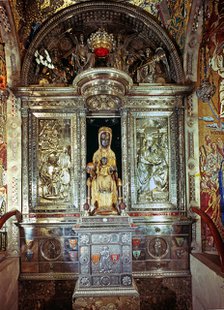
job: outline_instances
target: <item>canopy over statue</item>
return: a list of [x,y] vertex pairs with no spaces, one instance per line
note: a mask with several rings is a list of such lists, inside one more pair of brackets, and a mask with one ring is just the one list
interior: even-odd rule
[[84,207],[91,215],[95,214],[104,215],[116,214],[120,214],[125,207],[122,202],[121,191],[121,180],[118,178],[115,153],[111,150],[112,132],[111,128],[107,127],[100,127],[98,134],[98,140],[99,146],[98,150],[94,153],[92,162],[88,163],[86,168],[87,172],[90,176],[87,181],[87,186],[88,190],[87,197],[87,202]]

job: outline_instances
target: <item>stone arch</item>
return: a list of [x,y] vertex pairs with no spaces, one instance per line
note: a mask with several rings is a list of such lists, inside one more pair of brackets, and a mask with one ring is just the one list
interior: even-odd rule
[[127,3],[109,2],[104,1],[94,2],[87,2],[76,4],[65,9],[57,13],[43,24],[30,45],[25,56],[22,69],[22,77],[21,81],[23,86],[38,83],[35,79],[34,58],[35,51],[42,48],[52,48],[53,45],[57,45],[59,40],[65,38],[65,34],[71,31],[76,35],[85,32],[88,36],[102,26],[107,28],[111,33],[122,32],[129,36],[131,31],[136,33],[136,36],[133,40],[137,37],[139,42],[143,42],[149,44],[154,51],[158,47],[162,47],[168,56],[173,83],[183,84],[185,79],[181,61],[176,47],[165,30],[159,25],[153,16],[141,9],[133,5]]

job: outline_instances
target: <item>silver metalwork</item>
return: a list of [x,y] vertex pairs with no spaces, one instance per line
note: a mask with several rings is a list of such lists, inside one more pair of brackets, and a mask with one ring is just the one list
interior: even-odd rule
[[121,131],[122,153],[122,181],[123,187],[122,185],[123,197],[123,201],[125,201],[126,205],[129,206],[129,180],[130,178],[128,166],[128,158],[130,149],[128,149],[128,136],[129,132],[128,127],[129,129],[128,122],[128,112],[126,108],[125,107],[127,104],[126,98],[122,100],[121,116],[121,124],[122,122]]
[[[36,276],[30,275],[34,279],[55,279],[49,272],[54,271],[56,261],[60,260],[63,270],[69,267],[73,276],[77,274],[79,265],[79,281],[74,296],[103,296],[119,294],[138,296],[137,291],[133,289],[132,276],[132,257],[134,257],[133,265],[140,271],[134,275],[159,277],[164,276],[189,276],[187,256],[188,246],[184,247],[182,243],[188,242],[189,232],[184,236],[175,236],[175,232],[168,221],[173,221],[182,213],[186,212],[185,196],[184,151],[184,103],[182,99],[192,88],[171,83],[162,76],[165,85],[154,84],[155,80],[139,79],[140,84],[132,86],[132,80],[129,75],[120,70],[106,67],[86,70],[76,77],[72,87],[42,87],[32,86],[18,89],[18,96],[22,98],[23,128],[23,169],[24,173],[23,184],[24,193],[23,206],[26,214],[41,212],[45,222],[49,220],[49,211],[62,217],[54,222],[54,226],[63,226],[66,221],[63,215],[75,212],[79,216],[82,212],[83,205],[86,200],[86,160],[88,151],[86,118],[99,117],[103,121],[104,117],[120,116],[121,130],[121,139],[123,198],[129,212],[136,215],[136,231],[141,238],[132,244],[132,230],[126,216],[99,217],[82,217],[79,232],[79,241],[69,232],[46,228],[49,224],[41,223],[37,216],[36,223],[32,224],[33,230],[39,233],[34,239],[30,255],[30,262],[24,259],[23,246],[25,242],[21,236],[22,267],[24,279],[29,279],[25,272],[29,267]],[[141,32],[141,40],[136,42],[152,42],[153,51],[160,44],[164,55],[168,56],[170,75],[176,83],[183,83],[183,73],[178,55],[172,42],[152,19],[140,12],[136,19],[132,17],[136,10],[131,7],[126,11],[126,5],[114,2],[109,4],[102,1],[98,3],[78,4],[76,12],[70,7],[57,15],[43,27],[47,34],[41,29],[32,43],[25,59],[22,73],[24,84],[30,84],[39,77],[32,77],[33,53],[44,44],[48,47],[47,37],[55,37],[56,25],[67,27],[69,23],[80,17],[86,23],[91,9],[92,22],[98,20],[111,7],[109,27],[119,12],[131,20],[128,26]],[[49,193],[49,185],[40,169],[50,156],[53,161],[52,168],[60,173],[66,170],[69,189],[62,190],[56,179]],[[144,172],[145,167],[140,167],[140,156],[145,160],[143,153],[149,151],[144,148],[144,141],[153,140],[149,153],[154,152],[150,162],[151,166],[146,176],[147,182],[157,187],[146,188],[139,176],[139,171]],[[49,255],[47,244],[58,247],[58,243],[51,240],[59,240],[61,249]],[[64,161],[58,161],[66,145],[71,152],[66,153]],[[54,135],[55,126],[60,139],[55,139],[53,145],[48,145]],[[122,43],[127,43],[129,39],[134,44],[138,37],[125,37]],[[65,273],[55,274],[55,278],[73,278]],[[39,252],[38,263],[28,265]],[[148,223],[143,223],[143,216],[148,217]],[[68,130],[67,134],[60,136],[66,127]],[[45,142],[46,129],[50,131]]]
[[[122,216],[110,216],[104,217],[97,216],[93,217],[84,217],[80,219],[80,227],[78,228],[79,248],[79,260],[80,264],[79,268],[80,272],[79,281],[79,287],[81,288],[89,285],[92,288],[99,287],[97,288],[108,286],[113,287],[132,286],[132,274],[131,276],[132,269],[131,264],[132,264],[131,241],[131,229],[129,224],[128,217],[125,217],[122,222]],[[116,218],[120,218],[123,225],[117,224]],[[113,218],[112,223],[113,224],[108,226],[108,222],[103,219],[108,219],[109,223]],[[85,280],[88,276],[89,281]]]
[[22,182],[23,186],[22,184],[23,189],[22,194],[23,205],[23,209],[22,211],[24,215],[30,214],[29,213],[29,200],[28,191],[29,193],[28,187],[29,189],[28,173],[29,166],[28,163],[28,127],[28,111],[27,107],[22,109],[22,120],[23,124],[22,131],[23,140],[22,155],[22,168],[23,166]]
[[[42,151],[38,144],[36,133],[40,122],[47,124],[51,120],[67,119],[70,123],[70,139],[71,152],[70,156],[71,166],[71,187],[74,194],[71,195],[72,199],[69,204],[74,210],[81,211],[86,199],[86,179],[86,170],[85,172],[87,150],[86,139],[86,120],[87,112],[84,108],[84,100],[74,94],[72,89],[60,89],[62,98],[71,98],[69,99],[54,100],[60,93],[54,88],[46,88],[30,87],[17,90],[22,99],[22,107],[24,116],[27,115],[27,107],[30,106],[30,112],[27,119],[30,123],[26,126],[25,117],[24,118],[23,134],[26,139],[26,133],[29,132],[27,140],[23,139],[24,143],[23,169],[24,173],[23,177],[25,182],[26,173],[28,177],[30,190],[29,205],[32,211],[42,211],[49,205],[48,210],[59,210],[56,206],[55,202],[50,204],[45,201],[43,206],[37,205],[37,179],[39,177],[36,167],[33,171],[34,164],[39,157],[38,150]],[[121,123],[122,166],[123,194],[124,201],[129,209],[138,208],[144,209],[143,205],[133,205],[134,190],[133,175],[133,154],[138,150],[133,148],[134,142],[133,137],[136,133],[135,124],[135,115],[138,115],[139,122],[152,116],[155,122],[159,117],[170,119],[170,124],[169,143],[176,146],[177,140],[177,135],[182,140],[183,133],[182,96],[187,91],[189,91],[189,87],[169,85],[159,87],[154,85],[141,85],[137,88],[133,87],[130,92],[130,95],[126,96],[122,99],[120,107]],[[172,172],[181,173],[181,170],[175,172],[176,162],[176,152],[180,150],[171,147],[171,160],[174,164],[172,167]],[[97,118],[105,115],[100,109],[94,112]],[[170,208],[169,204],[164,203],[163,205],[156,204],[159,209]],[[169,196],[172,198],[171,204],[178,205],[175,201],[176,193]],[[26,149],[29,142],[29,162],[27,166],[25,163],[28,159]],[[181,183],[177,189],[179,193],[184,192]],[[175,110],[175,107],[179,109],[179,115],[171,112]],[[61,210],[65,210],[65,202],[61,206]],[[171,183],[175,185],[176,176]],[[61,204],[61,200],[57,198],[56,202]],[[26,205],[24,195],[23,208]],[[106,112],[107,113],[115,113],[115,110]],[[179,118],[178,124],[174,119]],[[179,134],[175,131],[178,127]],[[182,163],[178,166],[182,169]],[[153,93],[153,99],[150,97]],[[39,93],[41,96],[37,97]]]
[[172,124],[175,120],[175,116],[172,112],[166,111],[152,112],[134,112],[131,114],[132,124],[133,139],[130,143],[135,146],[132,148],[131,177],[131,192],[132,208],[149,208],[150,204],[154,209],[167,208],[172,208],[177,206],[177,195],[175,183],[177,185],[177,170],[175,162],[176,155],[174,150],[177,145],[175,141],[176,132],[172,128]]
[[[78,130],[79,137],[77,140],[77,145],[80,145],[80,148],[77,150],[80,156],[80,161],[81,167],[79,183],[80,183],[80,189],[82,189],[80,192],[80,204],[79,208],[81,212],[86,199],[86,154],[87,150],[86,143],[86,111],[82,110],[79,115],[79,132]],[[76,168],[78,171],[78,166]]]
[[77,86],[78,93],[80,93],[86,100],[87,107],[91,110],[117,110],[121,104],[121,101],[124,96],[133,83],[129,75],[122,71],[117,69],[111,68],[107,68],[104,67],[100,68],[94,68],[88,69],[80,73],[73,81],[73,85]]
[[48,210],[60,209],[64,210],[68,207],[74,206],[72,198],[74,195],[73,188],[70,183],[74,180],[73,174],[74,172],[72,168],[75,164],[71,161],[74,158],[72,146],[75,142],[70,139],[75,134],[71,132],[74,129],[75,119],[74,115],[67,113],[46,113],[32,112],[29,119],[32,123],[32,130],[29,136],[30,145],[29,149],[30,155],[29,157],[31,170],[29,170],[29,184],[32,193],[32,197],[30,197],[30,206],[35,207],[35,210],[42,210],[48,208]]

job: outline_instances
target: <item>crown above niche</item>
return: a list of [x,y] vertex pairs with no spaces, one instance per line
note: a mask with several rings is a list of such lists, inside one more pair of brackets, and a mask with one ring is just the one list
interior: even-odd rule
[[117,69],[111,68],[101,67],[103,68],[91,68],[84,71],[77,75],[73,82],[73,84],[77,89],[78,94],[84,97],[86,101],[87,108],[91,110],[117,110],[120,106],[123,98],[127,93],[133,84],[131,77],[123,71]]
[[[132,79],[127,73],[122,70],[112,67],[106,67],[104,63],[104,66],[100,67],[89,68],[85,70],[80,72],[73,81],[73,85],[77,88],[78,93],[85,98],[87,108],[90,110],[99,110],[103,111],[114,110],[118,110],[121,104],[123,98],[133,83]],[[103,27],[99,29],[99,30],[91,34],[87,42],[88,46],[91,51],[95,55],[94,58],[105,59],[116,47],[116,45],[113,34],[108,34]]]
[[[23,61],[21,76],[22,85],[52,85],[67,86],[72,85],[74,78],[83,71],[89,68],[109,67],[118,69],[127,73],[132,79],[134,83],[175,83],[182,84],[184,81],[184,74],[178,52],[165,31],[148,13],[141,9],[136,12],[136,8],[126,2],[109,1],[97,1],[87,5],[83,2],[76,4],[58,12],[40,27],[37,34],[29,45]],[[163,50],[165,57],[160,58],[156,57],[161,54],[157,49]],[[96,50],[98,42],[106,44],[99,46],[100,50]],[[87,42],[92,36],[92,40],[93,46]],[[148,76],[147,71],[152,75]],[[158,74],[163,76],[158,78]]]
[[104,57],[108,56],[108,55],[115,46],[115,42],[113,34],[108,34],[105,30],[104,28],[100,28],[99,30],[94,33],[91,34],[89,39],[87,41],[89,46],[92,51],[96,56],[97,57]]
[[78,76],[89,69],[106,69],[122,71],[132,79],[134,83],[158,83],[162,84],[171,82],[171,73],[168,59],[165,51],[161,46],[153,50],[135,31],[131,33],[111,33],[106,31],[105,28],[98,28],[98,30],[88,33],[82,33],[76,34],[70,28],[61,44],[56,48],[52,48],[53,44],[48,50],[47,46],[36,50],[34,54],[35,71],[34,75],[37,79],[37,84],[44,86],[49,84],[65,86],[71,85]]

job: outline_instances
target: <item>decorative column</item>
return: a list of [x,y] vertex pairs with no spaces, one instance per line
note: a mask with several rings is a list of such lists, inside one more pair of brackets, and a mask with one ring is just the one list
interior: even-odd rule
[[21,110],[21,115],[23,120],[22,123],[23,124],[22,129],[23,142],[22,149],[22,165],[23,169],[22,182],[23,191],[22,196],[23,205],[22,210],[23,216],[26,217],[28,216],[29,212],[28,189],[28,108],[24,106]]
[[[128,161],[128,147],[127,143],[128,139],[128,129],[127,131],[128,123],[128,115],[127,110],[126,108],[122,108],[121,111],[121,121],[122,125],[121,127],[121,131],[122,141],[121,139],[122,147],[122,177],[123,185],[122,189],[123,195],[123,200],[129,209],[129,202],[130,204],[129,197],[129,185],[128,179],[129,181]],[[125,98],[122,100],[125,101]]]
[[85,171],[86,165],[86,114],[84,110],[81,110],[79,114],[79,120],[78,131],[80,139],[79,142],[80,148],[79,152],[80,160],[80,167],[81,165],[82,169],[80,169],[80,177],[81,175],[80,182],[80,192],[80,211],[82,211],[82,208],[86,200],[86,169]]

